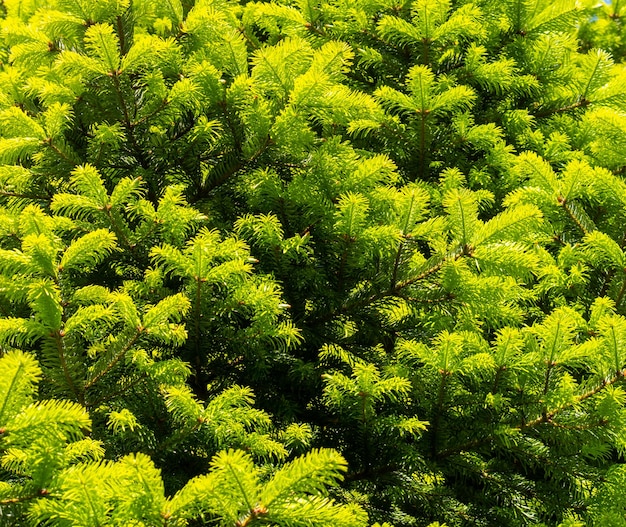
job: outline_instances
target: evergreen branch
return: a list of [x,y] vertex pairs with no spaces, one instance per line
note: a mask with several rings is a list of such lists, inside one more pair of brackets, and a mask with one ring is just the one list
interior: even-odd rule
[[83,394],[79,394],[79,393],[70,374],[68,365],[67,364],[64,338],[64,332],[61,330],[57,330],[51,335],[54,339],[58,355],[65,380],[68,386],[76,398],[84,405],[84,399]]
[[84,390],[86,391],[96,384],[100,379],[109,373],[124,356],[135,343],[143,331],[144,327],[140,327],[122,348],[112,359],[105,368],[85,383]]
[[76,480],[82,488],[82,493],[83,498],[87,503],[91,512],[90,516],[93,518],[99,518],[100,516],[99,512],[100,512],[94,503],[92,496],[93,489],[90,486],[93,482],[88,479],[84,478],[81,473],[76,473]]
[[79,163],[71,159],[61,150],[54,144],[52,138],[47,138],[44,142],[48,147],[64,160],[73,166],[76,167]]
[[444,370],[440,372],[441,377],[438,390],[437,399],[434,409],[434,413],[432,421],[432,427],[430,428],[431,438],[431,453],[434,459],[439,457],[437,451],[439,434],[440,432],[440,422],[445,395],[445,390],[448,378],[452,373]]
[[601,67],[602,63],[602,55],[598,54],[594,63],[593,68],[580,98],[582,100],[586,100],[587,95],[590,89],[596,73]]
[[587,392],[576,397],[575,401],[549,412],[544,412],[540,417],[513,428],[513,430],[518,430],[523,431],[530,428],[534,428],[542,424],[549,423],[562,411],[588,399],[601,391],[608,386],[622,380],[626,377],[626,370],[622,370],[609,380],[603,380],[598,386]]
[[396,472],[401,468],[398,464],[394,464],[373,468],[369,467],[366,469],[356,472],[348,473],[344,478],[344,482],[347,483],[357,481],[370,480]]
[[123,229],[112,212],[110,205],[104,207],[103,211],[109,220],[111,226],[117,239],[121,242],[122,245],[132,253],[135,253],[136,245],[131,243],[125,234]]
[[135,121],[131,122],[131,127],[135,128],[140,125],[143,124],[156,116],[168,106],[169,102],[167,98],[163,98],[160,104],[153,110]]
[[92,409],[97,408],[102,405],[105,404],[122,395],[132,388],[136,386],[139,381],[143,380],[148,378],[148,374],[144,372],[133,380],[132,382],[128,382],[126,385],[118,390],[108,393],[102,396],[98,399],[92,402],[86,402],[85,406]]
[[260,43],[255,39],[251,38],[247,31],[245,27],[241,26],[236,28],[238,32],[248,43],[250,49],[254,51],[258,49],[260,47]]
[[426,125],[427,113],[423,110],[420,114],[420,126],[419,153],[420,157],[419,170],[419,179],[424,180],[426,169]]
[[560,195],[557,199],[559,203],[564,210],[570,218],[582,232],[585,235],[589,234],[589,229],[583,225],[583,221],[578,216],[574,206],[570,205],[568,201],[561,196]]
[[128,137],[133,148],[133,152],[135,157],[140,164],[142,168],[147,169],[149,168],[149,164],[134,134],[134,127],[126,101],[122,92],[121,85],[119,79],[119,73],[115,71],[110,73],[110,77],[113,82],[115,92],[123,114],[125,128],[127,129]]
[[372,295],[368,297],[345,304],[339,308],[333,309],[321,316],[310,319],[311,322],[316,323],[325,322],[330,320],[336,316],[347,313],[355,309],[365,307],[377,301],[389,296],[401,296],[400,293],[403,289],[427,278],[431,275],[439,271],[447,262],[457,260],[464,255],[468,254],[471,248],[466,246],[458,249],[449,253],[438,262],[425,270],[421,273],[411,278],[398,283],[391,289],[387,289]]
[[592,429],[604,426],[608,423],[608,419],[602,418],[596,421],[574,426],[570,425],[566,425],[553,421],[549,421],[549,424],[557,428],[573,431],[579,431],[592,430]]
[[397,277],[400,265],[401,259],[402,254],[404,246],[404,242],[405,241],[401,240],[396,254],[392,271],[392,275],[390,283],[390,287],[389,290],[392,291],[394,290],[397,282]]
[[46,201],[51,201],[52,198],[50,196],[46,196],[33,194],[26,194],[8,191],[0,191],[0,196],[11,197],[15,197],[17,198],[28,199]]
[[4,400],[0,409],[0,419],[3,419],[7,404],[11,397],[14,393],[15,388],[18,384],[19,379],[22,374],[22,370],[25,369],[25,364],[21,361],[17,366],[17,368],[13,376],[6,392],[6,396]]
[[[622,370],[609,380],[604,380],[596,387],[576,397],[575,401],[569,404],[556,409],[550,412],[545,412],[540,416],[535,419],[511,428],[510,430],[521,432],[538,427],[543,424],[549,424],[558,427],[565,427],[553,421],[556,416],[563,411],[592,397],[607,387],[626,378],[626,370]],[[495,433],[491,433],[456,446],[441,451],[436,454],[436,459],[443,459],[460,453],[474,450],[491,442],[497,437]],[[597,426],[603,426],[607,423],[602,420],[597,422]],[[570,429],[578,429],[571,426]]]
[[506,367],[507,366],[503,365],[498,368],[494,377],[494,381],[490,393],[493,394],[497,393],[502,375],[503,375],[504,371],[506,371]]
[[[544,396],[548,393],[549,389],[551,374],[553,370],[556,365],[556,361],[550,360],[549,359],[546,371],[543,390],[543,394]],[[545,406],[542,413],[544,418],[547,418],[547,409]]]
[[163,441],[157,444],[152,451],[153,454],[160,454],[170,452],[172,451],[172,447],[174,447],[180,443],[188,441],[190,437],[206,423],[203,417],[190,426],[178,426],[173,434]]
[[494,439],[495,435],[493,434],[491,435],[486,435],[480,438],[475,439],[456,446],[451,448],[446,449],[436,452],[436,459],[440,460],[455,455],[459,454],[463,452],[469,452],[490,442]]
[[223,172],[218,179],[212,182],[208,187],[204,189],[204,194],[208,194],[213,190],[225,183],[228,180],[236,173],[240,170],[245,166],[243,162],[238,158],[234,163]]
[[626,230],[625,228],[621,241],[619,245],[622,250],[624,250],[626,247]]
[[262,145],[247,159],[242,160],[238,157],[236,161],[226,170],[220,176],[217,180],[212,182],[204,191],[204,193],[208,193],[215,189],[223,184],[239,171],[243,169],[247,166],[255,162],[263,153],[271,143],[271,139],[269,135],[267,135]]
[[234,480],[236,484],[239,489],[249,511],[253,511],[255,509],[251,503],[247,493],[240,479],[234,469],[232,464],[229,459],[227,466],[228,471]]
[[551,116],[555,114],[567,112],[579,108],[584,108],[590,105],[592,102],[588,100],[583,97],[576,102],[565,106],[554,109],[547,109],[543,111],[534,114],[534,118],[542,118]]
[[329,37],[326,31],[325,31],[316,24],[313,24],[309,22],[308,22],[304,24],[305,28],[310,32],[326,38],[330,38]]
[[440,270],[447,262],[457,260],[462,256],[470,254],[470,246],[463,246],[449,253],[438,263],[427,269],[418,275],[412,278],[399,283],[395,287],[393,291],[396,293],[405,288],[424,279]]
[[[198,388],[202,385],[202,369],[200,349],[200,330],[201,308],[201,297],[203,280],[201,276],[196,276],[196,290],[194,312],[194,327],[195,333],[194,337],[195,359],[195,372],[196,376],[195,383]],[[200,252],[200,257],[203,255]]]
[[314,449],[305,455],[294,460],[279,469],[274,475],[271,481],[266,484],[261,496],[261,501],[267,507],[271,509],[274,504],[279,505],[295,495],[313,496],[324,492],[324,485],[333,485],[343,478],[341,473],[346,470],[347,464],[340,454],[330,449]]
[[407,295],[402,292],[395,294],[397,297],[412,303],[431,305],[439,304],[439,303],[453,300],[457,297],[453,293],[447,292],[443,294],[437,298],[420,298],[412,296]]
[[0,499],[0,505],[9,505],[26,502],[46,495],[47,493],[46,489],[40,489],[37,493],[24,496],[9,498]]
[[626,292],[626,277],[623,281],[615,301],[616,305],[616,309],[620,307],[623,299]]
[[226,100],[222,100],[217,103],[225,120],[229,130],[232,136],[236,153],[241,154],[242,150],[242,143],[240,131],[236,127],[230,112],[228,112],[228,104]]
[[119,14],[116,18],[116,23],[117,35],[119,42],[120,51],[124,54],[126,47],[126,42],[125,40],[126,36],[123,25],[123,18]]

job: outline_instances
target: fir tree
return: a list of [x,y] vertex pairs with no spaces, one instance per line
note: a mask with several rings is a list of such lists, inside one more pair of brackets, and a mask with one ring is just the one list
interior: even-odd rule
[[135,525],[314,526],[625,525],[622,466],[626,449],[626,182],[626,78],[620,4],[562,1],[339,0],[238,2],[234,0],[158,1],[6,0],[2,7],[0,97],[0,522],[7,525]]

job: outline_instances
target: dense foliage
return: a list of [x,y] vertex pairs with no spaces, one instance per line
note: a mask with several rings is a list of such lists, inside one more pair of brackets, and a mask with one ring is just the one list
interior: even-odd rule
[[626,526],[626,179],[626,31],[621,32],[626,6],[573,0],[196,0],[4,0],[0,24],[0,525],[99,526],[422,526]]

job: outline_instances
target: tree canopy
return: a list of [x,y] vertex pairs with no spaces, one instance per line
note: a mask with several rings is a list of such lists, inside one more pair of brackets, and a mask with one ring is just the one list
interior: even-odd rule
[[68,527],[133,526],[313,527],[626,526],[626,133],[626,4],[567,0],[3,0],[0,11],[0,525]]

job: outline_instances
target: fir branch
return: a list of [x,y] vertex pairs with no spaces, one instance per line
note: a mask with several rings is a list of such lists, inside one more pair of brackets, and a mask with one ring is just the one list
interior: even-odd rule
[[494,379],[490,393],[495,395],[498,391],[501,378],[507,368],[505,365],[499,366],[494,377]]
[[565,425],[557,422],[553,420],[547,422],[552,426],[562,429],[572,431],[584,431],[606,426],[608,424],[608,420],[605,417],[596,421],[586,423],[578,425]]
[[439,271],[444,265],[450,261],[455,261],[465,255],[471,255],[471,247],[467,246],[463,246],[449,253],[436,264],[414,277],[398,283],[394,288],[393,292],[396,293],[403,289],[420,281]]
[[419,152],[419,179],[424,181],[426,172],[426,120],[428,115],[426,111],[422,111],[420,114],[420,123]]
[[[553,370],[556,365],[556,362],[549,360],[547,365],[544,382],[543,393],[544,397],[548,393],[550,385],[551,374]],[[543,412],[543,417],[547,418],[547,407],[544,407]]]
[[203,189],[202,196],[208,195],[212,191],[222,185],[238,172],[252,164],[261,156],[271,143],[271,137],[267,135],[264,141],[258,149],[247,159],[241,159],[241,150],[235,162],[223,172],[220,176],[207,187]]
[[35,194],[27,194],[8,191],[0,191],[0,196],[10,197],[14,197],[23,199],[27,199],[39,201],[44,201],[48,202],[52,200],[51,196],[47,196]]
[[128,250],[132,253],[134,253],[136,249],[136,245],[130,242],[123,229],[113,212],[111,206],[108,205],[102,209],[104,213],[108,219],[112,229],[116,237],[121,243],[124,248]]
[[576,213],[576,209],[571,206],[567,200],[560,196],[557,198],[558,202],[570,218],[581,231],[585,235],[589,234],[589,230],[583,223]]
[[344,482],[348,483],[356,481],[376,481],[378,478],[383,477],[396,472],[402,467],[397,464],[391,464],[373,468],[371,467],[355,472],[348,472],[344,478]]
[[576,397],[575,401],[567,405],[558,408],[550,412],[545,412],[539,417],[533,420],[523,423],[513,429],[522,431],[534,428],[542,424],[550,423],[556,416],[564,410],[568,409],[577,404],[581,403],[597,394],[605,388],[622,380],[626,377],[626,370],[622,370],[613,377],[607,380],[604,380],[594,388]]
[[66,349],[64,337],[64,332],[61,330],[57,330],[51,335],[54,339],[59,359],[65,380],[66,384],[77,399],[82,404],[84,404],[84,394],[78,391],[68,367],[66,356]]
[[113,400],[118,398],[123,395],[131,389],[137,386],[140,381],[148,379],[148,373],[145,372],[133,379],[133,381],[128,383],[124,386],[117,390],[104,394],[99,398],[92,402],[85,401],[86,408],[90,409],[94,409],[99,407],[104,404],[106,404]]
[[47,489],[40,489],[39,491],[33,494],[26,495],[9,498],[0,499],[0,505],[11,505],[26,502],[35,499],[39,498],[48,494]]
[[439,261],[419,274],[409,279],[396,283],[393,289],[388,289],[358,300],[345,304],[338,308],[331,310],[320,316],[309,319],[310,322],[315,323],[325,322],[331,320],[337,316],[348,313],[354,310],[369,306],[375,302],[389,296],[400,296],[402,290],[423,280],[442,269],[445,264],[450,261],[454,261],[469,253],[471,247],[465,246],[449,253]]
[[439,371],[440,376],[441,376],[437,393],[437,397],[432,418],[432,425],[430,429],[431,453],[432,457],[436,459],[440,457],[438,453],[440,426],[444,404],[445,393],[448,379],[452,372],[444,371]]
[[616,305],[616,309],[620,307],[626,292],[626,278],[624,278],[624,279],[621,286],[615,301]]
[[143,327],[139,327],[127,342],[121,349],[109,362],[106,367],[85,383],[84,388],[85,391],[92,387],[102,378],[110,372],[125,355],[135,343],[143,332],[144,328]]
[[112,81],[117,99],[123,114],[124,124],[128,134],[128,138],[133,149],[133,153],[135,157],[143,169],[149,169],[149,164],[135,136],[134,130],[135,130],[130,114],[129,109],[123,94],[119,78],[120,72],[116,71],[113,71],[108,74]]
[[196,289],[194,311],[194,327],[195,333],[194,338],[195,360],[195,374],[196,378],[195,381],[197,387],[201,387],[203,378],[202,373],[202,367],[200,345],[200,322],[202,317],[201,310],[202,286],[204,282],[203,277],[197,276],[195,281]]
[[19,384],[20,379],[26,367],[25,362],[20,362],[11,378],[10,383],[6,391],[6,395],[0,409],[0,419],[4,420],[4,413],[7,407],[7,404],[11,398],[15,393]]
[[[512,431],[524,432],[536,428],[541,425],[548,424],[558,427],[563,427],[566,425],[560,425],[553,420],[562,412],[590,398],[599,393],[608,386],[624,380],[626,377],[626,370],[622,370],[616,375],[608,380],[604,380],[594,388],[576,397],[575,402],[569,404],[561,407],[550,412],[543,412],[542,415],[530,421],[524,421],[522,424],[515,426],[510,429]],[[494,441],[497,436],[494,432],[441,451],[436,453],[436,459],[442,459],[465,452],[471,452]],[[607,424],[605,420],[599,420],[596,426],[604,426]],[[586,426],[591,426],[586,424],[579,427],[568,427],[571,429],[577,429],[584,430]]]
[[397,282],[398,273],[401,261],[402,254],[404,247],[404,240],[401,240],[397,251],[392,270],[392,273],[389,290],[392,291],[394,290]]
[[471,452],[482,446],[492,442],[495,437],[495,435],[486,434],[480,438],[474,439],[447,449],[441,450],[436,452],[436,459],[441,460],[465,452]]
[[124,30],[123,17],[120,15],[118,15],[115,20],[116,24],[116,31],[119,42],[119,46],[122,53],[126,53],[126,33]]
[[148,122],[155,117],[166,108],[169,104],[168,98],[163,98],[161,102],[155,109],[139,118],[139,119],[130,123],[133,129],[139,126]]
[[244,499],[246,504],[249,511],[253,511],[254,508],[244,487],[240,479],[234,469],[231,462],[226,464],[228,471],[233,479],[234,479],[241,494],[240,494]]
[[591,104],[591,101],[583,97],[582,97],[574,103],[564,106],[556,108],[548,109],[532,114],[539,119],[552,116],[556,114],[569,112],[569,111],[578,109],[579,108],[585,108]]
[[47,138],[44,142],[45,145],[49,147],[52,151],[65,161],[74,167],[78,166],[79,163],[71,159],[61,150],[55,145],[52,138]]

